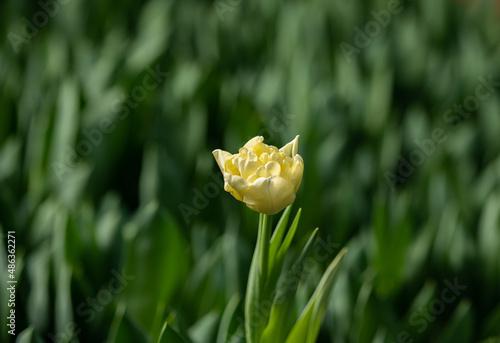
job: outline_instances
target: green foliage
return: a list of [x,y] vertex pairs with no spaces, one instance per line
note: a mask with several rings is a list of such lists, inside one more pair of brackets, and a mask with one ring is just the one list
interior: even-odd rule
[[312,342],[316,340],[336,274],[340,266],[341,259],[346,251],[345,247],[326,271],[315,292],[291,332],[287,329],[292,326],[290,322],[290,313],[294,308],[294,299],[298,284],[303,275],[304,264],[314,245],[318,230],[314,230],[307,240],[299,256],[289,268],[283,268],[283,264],[296,231],[300,219],[301,209],[299,209],[284,239],[284,232],[287,225],[291,208],[291,204],[283,213],[270,239],[271,217],[264,214],[260,214],[258,233],[258,238],[249,274],[245,304],[245,326],[247,342],[263,343],[281,341],[292,342]]
[[324,312],[325,312],[328,300],[335,278],[340,267],[342,259],[347,251],[348,250],[344,248],[332,262],[325,272],[316,290],[285,341],[287,343],[297,343],[301,342],[314,343],[318,335]]
[[[305,161],[304,177],[294,207],[303,209],[296,227],[281,223],[273,222],[267,268],[272,283],[280,282],[279,273],[306,261],[285,303],[269,302],[269,322],[263,324],[263,339],[270,339],[265,327],[280,327],[283,343],[296,322],[296,331],[324,310],[324,321],[313,323],[318,342],[497,342],[500,338],[500,69],[499,8],[495,1],[404,0],[390,13],[392,1],[371,0],[255,1],[168,1],[156,0],[28,2],[9,0],[0,4],[0,193],[0,274],[7,275],[6,231],[16,231],[16,338],[7,334],[8,291],[0,286],[0,341],[117,342],[245,342],[244,297],[257,236],[258,215],[223,191],[223,179],[210,152],[218,147],[233,152],[253,136],[264,135],[267,143],[279,146],[300,134],[299,152]],[[331,291],[319,294],[316,287],[330,283],[321,278],[343,246],[348,248]],[[466,289],[449,289],[455,282]]]
[[285,341],[286,336],[289,334],[289,323],[294,304],[293,300],[297,289],[298,283],[294,278],[301,276],[306,257],[309,255],[314,245],[318,231],[316,228],[310,236],[301,253],[290,269],[283,273],[281,279],[276,288],[276,294],[272,302],[272,306],[270,310],[269,321],[266,328],[263,333],[262,340],[263,343],[278,341]]
[[158,343],[168,342],[177,343],[187,343],[174,329],[170,327],[166,321],[165,323],[160,334],[160,336],[158,340]]

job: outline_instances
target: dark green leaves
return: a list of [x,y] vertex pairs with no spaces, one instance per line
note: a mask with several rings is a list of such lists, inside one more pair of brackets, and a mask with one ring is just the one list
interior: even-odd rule
[[125,228],[126,250],[126,262],[124,266],[125,273],[132,278],[125,288],[125,299],[127,303],[127,312],[134,316],[147,332],[156,332],[160,330],[166,306],[170,301],[185,274],[185,270],[188,264],[184,242],[176,222],[170,215],[162,211],[156,203],[152,202],[140,211],[134,220]]

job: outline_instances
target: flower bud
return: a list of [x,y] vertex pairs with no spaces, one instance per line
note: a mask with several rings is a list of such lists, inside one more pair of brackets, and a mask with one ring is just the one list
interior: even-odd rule
[[224,190],[229,192],[238,200],[243,202],[251,209],[269,215],[276,214],[295,201],[295,195],[301,183],[303,172],[303,159],[298,153],[298,136],[292,141],[280,149],[263,143],[264,138],[260,135],[251,139],[240,149],[238,154],[234,154],[218,149],[212,152],[224,177]]

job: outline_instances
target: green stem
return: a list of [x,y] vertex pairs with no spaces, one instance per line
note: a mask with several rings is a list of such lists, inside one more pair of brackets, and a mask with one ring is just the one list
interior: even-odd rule
[[272,217],[268,215],[260,213],[259,231],[260,239],[259,264],[259,273],[261,284],[261,290],[263,290],[266,281],[268,276],[269,256],[270,241],[271,235],[271,229]]
[[267,324],[268,314],[262,306],[262,302],[266,296],[265,287],[268,276],[269,252],[271,232],[271,227],[272,219],[270,215],[260,214],[257,242],[252,260],[249,274],[245,304],[245,323],[246,339],[247,343],[258,343]]

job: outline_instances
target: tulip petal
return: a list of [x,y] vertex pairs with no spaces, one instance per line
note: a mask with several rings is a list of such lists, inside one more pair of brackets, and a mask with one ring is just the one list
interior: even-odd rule
[[[237,155],[234,155],[226,161],[225,170],[225,172],[227,172],[233,175],[240,175],[240,172],[237,165]],[[236,164],[236,165],[234,164],[235,162]]]
[[261,154],[259,158],[263,165],[265,165],[268,161],[269,163],[270,158],[268,153],[266,152],[265,152]]
[[239,201],[243,201],[243,199],[235,189],[230,186],[227,182],[225,182],[224,187],[224,189],[225,191],[230,193],[233,197]]
[[248,151],[248,155],[247,159],[251,161],[256,161],[258,160],[258,156],[252,151]]
[[218,149],[213,151],[213,154],[222,173],[224,173],[225,169],[226,161],[230,159],[232,155],[231,153]]
[[250,176],[255,173],[260,166],[260,165],[257,161],[244,160],[244,161],[240,163],[239,167],[241,176],[246,179]]
[[243,198],[243,202],[245,202],[250,209],[266,214],[272,215],[277,213],[292,203],[295,199],[294,186],[279,176],[273,176],[268,178],[258,178],[246,192],[245,196]]
[[255,144],[252,150],[259,156],[266,154],[268,155],[273,152],[272,151],[269,146],[263,143],[258,143],[256,144]]
[[247,181],[250,183],[252,183],[260,177],[261,176],[256,175],[258,174],[254,174],[252,175],[249,177],[248,177]]
[[303,167],[304,169],[302,157],[299,155],[295,155],[294,158],[294,162],[291,168],[290,177],[290,182],[294,184],[295,193],[297,191],[301,183],[302,178],[303,174]]
[[244,169],[244,165],[246,161],[246,159],[245,158],[240,156],[241,157],[238,157],[233,160],[233,164],[238,168],[240,175],[242,175],[242,170]]
[[262,177],[266,178],[270,176],[269,172],[264,166],[257,168],[256,175],[259,175],[257,176]]
[[249,150],[247,148],[243,147],[239,149],[239,154],[244,157],[247,158],[247,155]]
[[251,185],[250,183],[246,181],[243,177],[226,173],[225,178],[225,180],[229,185],[232,188],[238,193],[242,199]]
[[270,160],[273,161],[274,161],[280,164],[283,163],[283,160],[278,153],[274,153],[274,151],[270,156]]
[[279,163],[274,161],[269,161],[265,166],[271,176],[279,176],[281,173],[281,167]]
[[294,140],[293,140],[281,148],[280,150],[288,156],[290,157],[294,157],[298,152],[298,145],[299,135],[297,135]]
[[253,150],[253,147],[258,143],[259,143],[263,142],[264,138],[265,137],[260,136],[256,136],[248,141],[248,142],[243,146],[249,150]]
[[293,164],[294,159],[290,157],[286,156],[286,157],[283,162],[283,164],[287,167],[291,167]]
[[291,169],[290,167],[286,167],[282,172],[280,176],[284,179],[290,182]]

